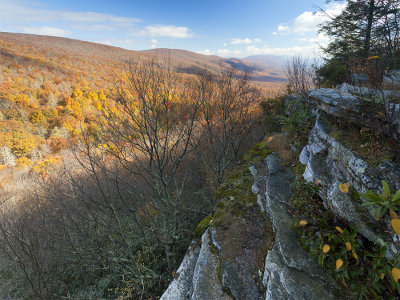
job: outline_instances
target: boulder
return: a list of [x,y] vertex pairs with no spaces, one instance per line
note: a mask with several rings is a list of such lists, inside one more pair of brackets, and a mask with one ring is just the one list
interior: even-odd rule
[[[250,167],[249,174],[254,176],[254,183],[251,189],[257,196],[257,200],[246,200],[243,210],[234,215],[230,215],[229,219],[222,223],[218,219],[221,212],[217,210],[207,230],[202,234],[201,245],[193,240],[173,280],[161,298],[162,300],[197,299],[242,299],[246,300],[277,299],[333,299],[337,298],[336,284],[319,266],[315,260],[300,247],[293,226],[293,220],[287,209],[287,205],[290,204],[290,181],[292,177],[291,171],[283,167],[281,162],[275,155],[271,155],[266,158],[265,163]],[[236,178],[232,181],[240,184],[241,179]],[[225,206],[225,212],[230,209]]]

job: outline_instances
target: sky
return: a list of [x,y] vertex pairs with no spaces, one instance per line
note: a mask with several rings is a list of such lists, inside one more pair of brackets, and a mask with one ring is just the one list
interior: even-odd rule
[[337,14],[343,9],[343,4],[336,2],[327,3],[323,0],[95,0],[0,0],[0,31],[38,34],[64,37],[106,44],[132,50],[142,50],[154,48],[167,48],[182,49],[205,54],[241,58],[253,55],[289,55],[298,54],[308,56],[320,56],[320,46],[326,45],[329,39],[318,31],[318,25],[329,17],[319,11],[321,7],[330,16]]

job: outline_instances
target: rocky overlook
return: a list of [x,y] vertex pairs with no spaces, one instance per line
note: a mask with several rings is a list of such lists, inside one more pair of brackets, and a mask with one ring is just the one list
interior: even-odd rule
[[[335,89],[321,89],[311,90],[306,98],[287,96],[285,100],[286,114],[290,116],[293,106],[303,105],[312,110],[313,124],[307,132],[305,147],[300,147],[284,133],[272,135],[253,148],[244,158],[242,163],[216,193],[216,207],[213,213],[203,220],[196,229],[195,237],[181,265],[161,299],[336,299],[353,298],[352,293],[344,292],[341,284],[349,285],[360,294],[356,285],[361,283],[349,275],[340,275],[343,262],[360,267],[359,257],[367,252],[372,256],[373,249],[381,249],[380,259],[390,261],[399,255],[400,239],[393,229],[389,212],[378,221],[371,206],[365,207],[365,193],[383,194],[382,181],[388,184],[392,192],[400,191],[400,168],[393,160],[382,154],[369,155],[361,152],[367,145],[352,146],[360,141],[346,139],[336,125],[342,121],[362,128],[368,120],[363,110],[362,97],[378,95],[379,91],[343,83]],[[400,128],[400,104],[387,101],[382,104],[390,117],[382,121],[389,125],[377,128],[388,135],[387,128]],[[307,186],[314,192],[312,199],[301,203],[302,185]],[[379,92],[389,99],[397,95],[398,91],[385,90]],[[328,271],[328,260],[337,261],[332,271]],[[342,242],[344,250],[338,250],[341,246],[334,246],[335,241]],[[290,155],[281,155],[289,151]]]

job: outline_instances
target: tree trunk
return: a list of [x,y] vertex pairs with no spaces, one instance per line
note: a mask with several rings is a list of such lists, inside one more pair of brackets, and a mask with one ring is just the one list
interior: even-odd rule
[[371,38],[371,34],[373,19],[375,8],[375,0],[370,0],[368,16],[367,23],[368,21],[367,25],[365,41],[364,48],[365,58],[368,58],[369,56],[370,46]]

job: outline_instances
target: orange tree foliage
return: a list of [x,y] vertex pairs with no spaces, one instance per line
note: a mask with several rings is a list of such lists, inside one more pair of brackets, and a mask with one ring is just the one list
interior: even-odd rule
[[[0,132],[0,146],[6,146],[10,148],[17,157],[27,156],[38,144],[38,138],[31,134],[25,129],[21,127],[17,128],[11,128],[11,130]],[[18,124],[18,122],[14,122],[14,124]]]

